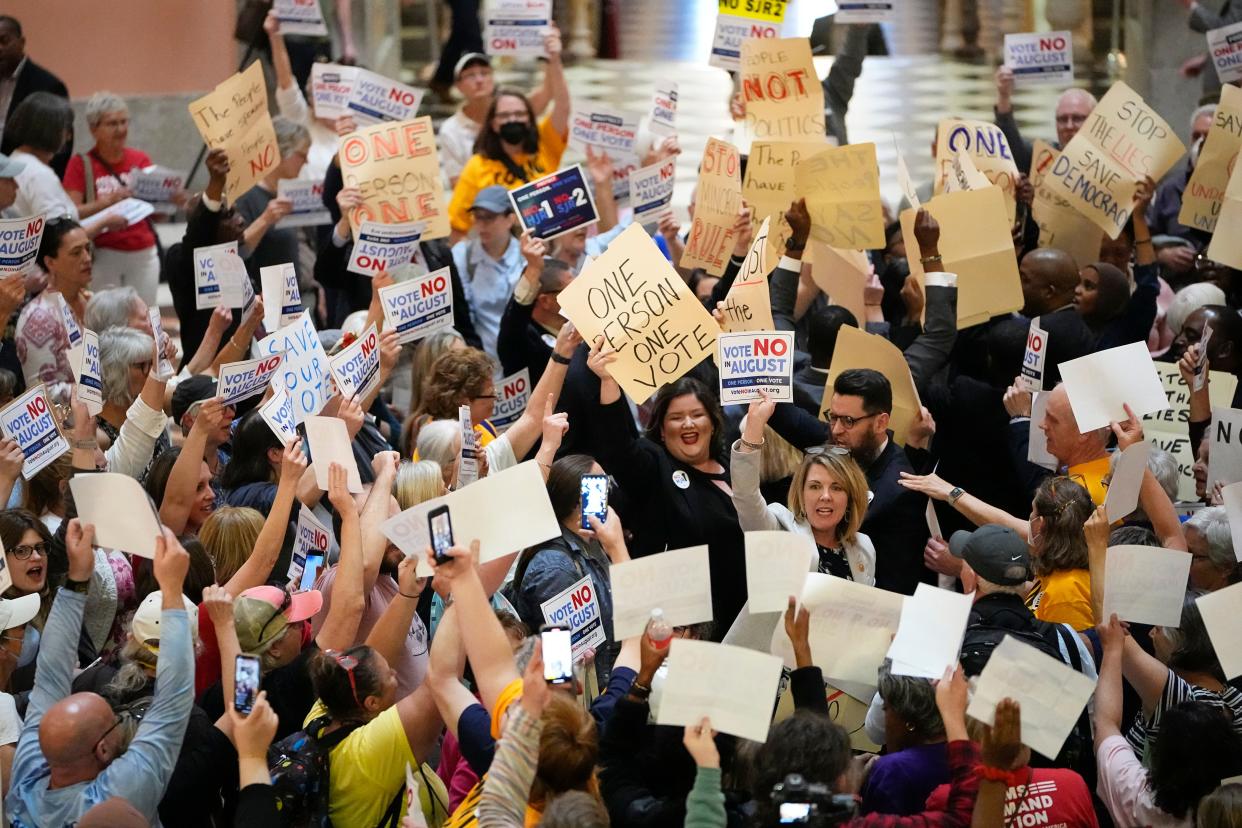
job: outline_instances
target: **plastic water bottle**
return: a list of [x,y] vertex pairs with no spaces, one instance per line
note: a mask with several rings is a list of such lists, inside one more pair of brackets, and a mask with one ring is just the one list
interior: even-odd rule
[[652,646],[658,650],[663,650],[670,645],[673,635],[673,630],[666,620],[662,609],[656,608],[651,611],[651,616],[646,629],[646,634]]

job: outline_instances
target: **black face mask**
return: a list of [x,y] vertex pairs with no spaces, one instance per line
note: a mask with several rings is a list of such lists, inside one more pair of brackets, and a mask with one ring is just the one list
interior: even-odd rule
[[519,145],[523,144],[527,139],[529,135],[529,125],[522,122],[506,122],[500,126],[498,133],[502,140],[508,144]]

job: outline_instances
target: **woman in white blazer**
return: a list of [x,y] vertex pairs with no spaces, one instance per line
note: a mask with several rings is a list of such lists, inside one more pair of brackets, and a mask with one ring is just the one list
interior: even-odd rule
[[876,552],[869,538],[859,531],[869,498],[866,477],[845,448],[830,446],[808,452],[793,478],[788,497],[788,505],[766,503],[760,492],[760,464],[764,428],[776,405],[766,398],[751,403],[741,438],[733,444],[731,455],[732,497],[743,531],[782,530],[799,533],[813,539],[818,551],[818,559],[813,562],[813,569],[868,585],[874,585]]

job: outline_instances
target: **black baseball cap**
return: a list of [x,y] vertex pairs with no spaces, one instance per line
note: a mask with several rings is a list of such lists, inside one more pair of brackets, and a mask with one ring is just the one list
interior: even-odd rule
[[185,379],[178,383],[172,395],[171,402],[171,410],[174,422],[180,424],[187,411],[196,403],[215,396],[218,384],[218,380],[214,377],[203,375],[195,375]]
[[1000,586],[1014,586],[1022,584],[1030,578],[1030,557],[1027,542],[1013,529],[989,523],[973,531],[959,530],[953,534],[948,544],[951,554],[964,560],[982,579]]

